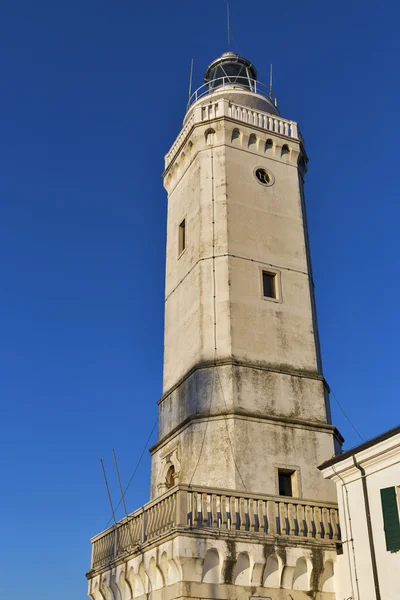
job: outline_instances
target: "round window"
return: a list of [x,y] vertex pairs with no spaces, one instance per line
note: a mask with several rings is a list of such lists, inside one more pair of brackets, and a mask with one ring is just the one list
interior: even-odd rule
[[259,168],[255,170],[255,175],[257,179],[261,184],[266,185],[271,185],[274,183],[274,179],[271,173],[262,168]]

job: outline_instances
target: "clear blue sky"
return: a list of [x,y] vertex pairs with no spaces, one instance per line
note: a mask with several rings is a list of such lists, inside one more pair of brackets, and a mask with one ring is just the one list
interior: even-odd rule
[[[166,197],[162,187],[163,157],[179,130],[186,105],[190,59],[195,58],[195,82],[200,86],[206,65],[225,50],[225,0],[203,3],[186,0],[171,1],[17,0],[2,3],[0,10],[0,265],[1,399],[1,530],[0,561],[3,572],[1,595],[8,600],[85,600],[90,550],[89,537],[105,527],[110,514],[98,458],[105,458],[114,495],[118,495],[110,449],[116,448],[124,481],[129,479],[156,417],[156,403],[161,393]],[[269,62],[274,64],[276,90],[282,115],[300,122],[310,160],[306,188],[325,374],[337,397],[365,439],[398,424],[399,256],[400,209],[398,183],[400,11],[395,1],[277,2],[231,0],[232,48],[256,63],[260,80],[267,81]],[[149,460],[147,452],[126,498],[131,511],[149,498]],[[346,438],[346,448],[360,441],[332,399],[334,421]]]

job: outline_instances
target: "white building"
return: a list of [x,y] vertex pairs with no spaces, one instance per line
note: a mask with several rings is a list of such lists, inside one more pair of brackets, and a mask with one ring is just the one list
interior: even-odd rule
[[158,442],[152,447],[151,501],[118,524],[94,537],[91,569],[88,574],[91,600],[241,598],[256,596],[285,600],[334,600],[334,573],[339,532],[335,484],[322,476],[317,466],[339,451],[343,439],[331,423],[328,387],[322,373],[304,195],[307,156],[297,123],[281,117],[272,93],[258,82],[256,69],[249,61],[230,51],[213,62],[206,71],[204,85],[192,95],[181,129],[165,159],[164,185],[168,193],[165,311],[164,392],[159,402]]
[[320,468],[325,477],[335,482],[337,486],[343,550],[343,554],[338,557],[338,567],[336,571],[337,598],[360,600],[400,600],[400,526],[399,522],[400,506],[400,426],[375,438],[324,463]]

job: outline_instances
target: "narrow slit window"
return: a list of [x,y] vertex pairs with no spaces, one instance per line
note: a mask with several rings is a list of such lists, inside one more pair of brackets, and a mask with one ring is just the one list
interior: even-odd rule
[[186,221],[185,219],[180,223],[179,228],[179,255],[185,250],[186,246]]
[[263,270],[262,276],[263,282],[262,280],[263,288],[263,296],[270,298],[277,298],[277,287],[276,280],[277,276],[275,273],[271,273]]
[[283,496],[292,497],[293,495],[293,478],[295,474],[295,471],[284,470],[278,469],[278,473],[279,495]]

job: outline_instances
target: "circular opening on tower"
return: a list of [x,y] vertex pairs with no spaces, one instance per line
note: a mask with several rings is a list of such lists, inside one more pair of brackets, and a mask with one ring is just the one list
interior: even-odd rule
[[262,168],[258,168],[255,172],[255,176],[256,178],[259,182],[260,183],[264,185],[271,185],[274,183],[274,179],[271,173]]

